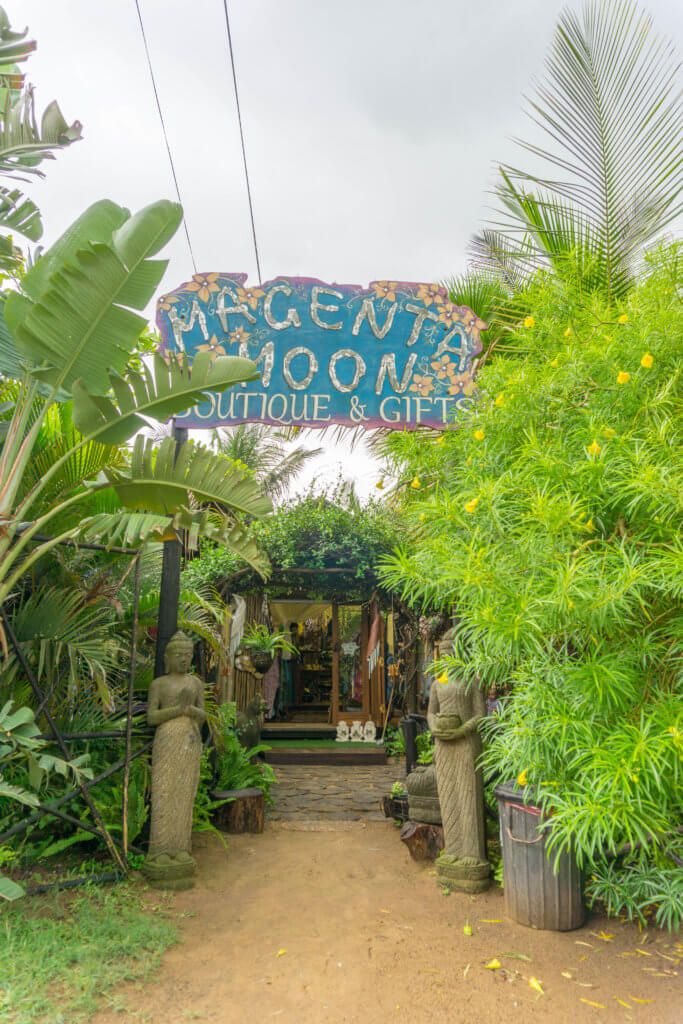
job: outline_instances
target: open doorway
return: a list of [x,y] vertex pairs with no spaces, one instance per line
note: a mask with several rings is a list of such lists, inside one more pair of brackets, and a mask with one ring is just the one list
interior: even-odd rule
[[334,605],[330,603],[283,600],[270,602],[269,609],[274,628],[288,632],[296,649],[296,654],[283,653],[278,666],[279,688],[273,704],[271,720],[304,724],[325,723],[330,724],[333,720],[333,694],[335,671]]

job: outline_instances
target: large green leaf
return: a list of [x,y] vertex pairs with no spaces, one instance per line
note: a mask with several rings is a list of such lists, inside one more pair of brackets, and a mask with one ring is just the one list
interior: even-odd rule
[[103,396],[92,396],[80,381],[75,382],[73,390],[73,410],[74,422],[82,434],[105,444],[116,445],[125,441],[147,425],[144,415],[162,422],[203,400],[209,392],[221,392],[238,383],[258,379],[259,373],[253,361],[233,356],[215,357],[211,352],[199,352],[190,364],[181,364],[171,352],[167,362],[159,353],[155,354],[152,367],[144,365],[141,372],[132,372],[123,377],[113,374],[109,376],[115,401]]
[[5,321],[5,306],[6,294],[0,294],[0,374],[13,380],[21,379],[24,373],[20,357],[13,339]]
[[22,291],[34,301],[38,301],[47,288],[51,274],[72,261],[78,251],[91,243],[99,242],[111,244],[114,232],[131,216],[129,210],[105,199],[97,201],[85,210],[64,232],[48,250],[44,252],[22,279]]
[[0,228],[17,232],[35,242],[42,236],[42,224],[39,210],[35,204],[18,189],[10,190],[0,186]]
[[191,505],[191,496],[200,503],[209,503],[255,517],[261,517],[273,511],[271,501],[262,492],[257,482],[249,475],[238,470],[233,462],[187,441],[177,452],[175,439],[167,438],[157,450],[152,441],[139,436],[135,441],[130,468],[105,470],[106,476],[116,491],[123,505],[129,508],[173,514],[179,508]]
[[25,895],[25,890],[19,885],[7,877],[0,875],[0,899],[3,899],[7,901],[13,901]]
[[140,548],[144,544],[181,539],[190,550],[197,550],[199,538],[211,540],[233,551],[244,559],[263,577],[268,577],[270,565],[248,526],[236,523],[224,515],[208,509],[192,510],[182,508],[172,516],[158,513],[119,511],[113,514],[100,514],[84,521],[77,535],[79,540],[100,543],[110,547]]
[[37,169],[40,163],[51,156],[53,151],[80,140],[83,126],[76,120],[69,126],[55,100],[44,110],[39,127],[36,118],[33,92],[29,87],[16,98],[11,91],[6,91],[4,106],[0,118],[0,174],[25,180],[28,173],[43,177],[43,172]]
[[109,388],[109,370],[121,373],[126,365],[133,345],[147,321],[129,308],[143,309],[152,296],[168,262],[149,259],[167,242],[179,225],[183,210],[178,204],[161,201],[145,208],[125,223],[113,236],[111,245],[95,242],[70,255],[67,246],[64,259],[52,260],[53,269],[47,285],[36,302],[15,294],[8,296],[5,312],[6,321],[24,358],[33,365],[33,376],[55,388],[69,391],[78,378],[91,393],[104,394]]

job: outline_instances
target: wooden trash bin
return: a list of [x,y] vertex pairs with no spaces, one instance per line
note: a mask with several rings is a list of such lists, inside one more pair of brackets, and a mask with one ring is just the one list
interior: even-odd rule
[[232,790],[216,790],[211,793],[212,799],[230,801],[223,804],[214,811],[214,820],[217,828],[221,831],[233,834],[250,833],[262,833],[264,829],[264,817],[265,807],[263,791],[258,787]]
[[505,907],[508,915],[520,924],[539,929],[565,931],[579,928],[586,920],[582,875],[574,857],[566,852],[560,856],[556,871],[554,858],[548,859],[546,847],[547,832],[540,827],[543,821],[541,808],[525,801],[523,791],[513,781],[499,786],[494,790],[499,804],[501,842],[503,861]]

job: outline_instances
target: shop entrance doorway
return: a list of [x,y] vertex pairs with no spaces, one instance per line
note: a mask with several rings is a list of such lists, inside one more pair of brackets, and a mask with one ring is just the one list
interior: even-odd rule
[[367,605],[332,602],[310,602],[298,600],[279,600],[270,602],[269,611],[274,628],[288,632],[297,650],[297,654],[281,656],[279,667],[279,689],[273,703],[272,721],[307,724],[324,723],[335,727],[340,720],[366,720],[372,716],[370,687],[371,667],[379,666],[379,637],[372,644],[378,648],[374,655],[367,650],[371,631]]

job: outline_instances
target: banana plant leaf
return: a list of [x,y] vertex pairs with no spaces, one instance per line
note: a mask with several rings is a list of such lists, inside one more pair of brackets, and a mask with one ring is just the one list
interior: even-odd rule
[[133,345],[147,321],[129,308],[143,310],[150,300],[167,266],[167,261],[148,258],[158,252],[177,229],[182,213],[179,205],[162,200],[145,208],[122,224],[113,234],[111,246],[98,241],[78,250],[67,260],[51,260],[54,267],[46,287],[37,301],[17,293],[8,296],[5,307],[6,321],[20,353],[31,366],[31,375],[58,390],[69,392],[77,379],[92,393],[104,394],[109,388],[109,371],[124,372]]
[[191,366],[180,363],[173,353],[169,353],[168,362],[159,354],[155,354],[152,368],[145,364],[140,372],[129,372],[125,377],[109,374],[114,400],[98,395],[92,396],[81,381],[76,381],[73,390],[73,410],[74,422],[82,434],[108,445],[121,444],[147,425],[144,416],[163,421],[201,401],[209,391],[220,392],[239,383],[257,379],[259,374],[255,364],[249,360],[233,356],[215,357],[211,352],[200,352],[194,357]]
[[172,516],[158,513],[121,511],[113,514],[107,513],[94,516],[84,521],[76,535],[79,540],[103,544],[109,547],[137,548],[145,544],[182,539],[190,550],[197,550],[200,537],[214,541],[233,551],[242,558],[265,579],[270,573],[270,564],[248,526],[237,523],[222,514],[210,509],[192,510],[181,508]]
[[189,442],[185,443],[177,453],[175,440],[167,437],[157,449],[151,441],[140,436],[136,438],[129,468],[105,469],[105,474],[123,504],[128,508],[172,514],[179,508],[190,506],[190,494],[197,502],[210,504],[258,518],[265,516],[272,511],[272,503],[262,492],[258,483],[250,476],[240,471],[231,460],[222,458]]
[[18,189],[8,189],[0,186],[0,228],[20,233],[32,241],[36,241],[42,236],[42,224],[39,210],[35,204]]

